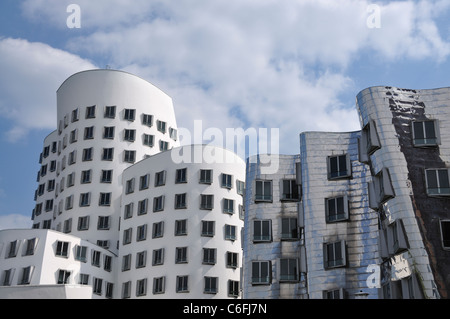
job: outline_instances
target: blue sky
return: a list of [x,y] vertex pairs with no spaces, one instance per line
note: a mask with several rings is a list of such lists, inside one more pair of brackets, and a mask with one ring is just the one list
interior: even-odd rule
[[[350,131],[360,129],[355,106],[355,95],[368,86],[383,85],[414,89],[444,87],[450,86],[450,0],[422,1],[310,0],[213,0],[209,1],[193,0],[2,0],[0,4],[0,135],[0,229],[30,226],[39,156],[44,138],[56,128],[56,91],[61,83],[72,74],[87,69],[109,67],[134,73],[159,87],[173,98],[179,127],[191,129],[195,120],[202,120],[203,128],[280,128],[280,153],[293,154],[298,152],[298,134],[303,131]],[[66,10],[70,4],[77,4],[80,9],[81,28],[68,28],[67,21],[71,13]]]

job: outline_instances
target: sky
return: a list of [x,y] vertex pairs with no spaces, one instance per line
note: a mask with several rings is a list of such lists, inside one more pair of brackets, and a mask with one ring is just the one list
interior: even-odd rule
[[203,129],[217,128],[225,132],[226,128],[279,129],[279,152],[283,154],[299,153],[299,133],[306,131],[352,131],[361,129],[354,102],[356,95],[365,88],[378,85],[414,89],[427,89],[450,86],[450,1],[288,0],[36,0],[1,0],[0,5],[0,229],[31,228],[31,213],[34,206],[34,192],[37,187],[38,161],[45,137],[56,129],[56,91],[66,78],[83,70],[108,68],[130,72],[150,82],[172,97],[179,127],[192,131],[195,121],[201,121]]

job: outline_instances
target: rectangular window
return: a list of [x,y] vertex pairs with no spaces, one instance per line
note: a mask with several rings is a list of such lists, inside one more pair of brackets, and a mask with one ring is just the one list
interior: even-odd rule
[[142,215],[147,214],[148,208],[148,199],[145,199],[138,202],[138,215]]
[[297,218],[282,218],[281,221],[281,229],[282,227],[281,238],[283,240],[298,240],[299,238],[298,226],[297,222]]
[[130,163],[134,163],[135,162],[136,152],[137,151],[125,150],[124,153],[124,162]]
[[228,280],[228,295],[229,297],[233,297],[235,298],[239,297],[239,288],[240,284],[239,281]]
[[147,225],[145,224],[137,227],[136,241],[141,241],[146,240],[147,232]]
[[230,199],[223,198],[223,213],[234,214],[234,200]]
[[166,175],[166,171],[160,171],[162,172],[157,172],[155,175],[155,187],[161,186],[165,185]]
[[104,118],[114,119],[116,114],[116,106],[107,106],[105,107]]
[[228,174],[222,174],[221,183],[221,187],[231,189],[232,187],[233,176]]
[[175,209],[183,209],[187,208],[186,197],[186,193],[182,193],[184,194],[175,194]]
[[154,135],[144,134],[143,137],[143,144],[150,147],[153,147],[154,145],[155,136]]
[[134,204],[132,203],[128,203],[130,204],[125,205],[124,212],[124,219],[127,219],[132,217],[133,215],[133,208]]
[[153,223],[152,236],[153,239],[158,238],[159,238],[163,237],[164,233],[164,223],[162,220],[161,222],[155,223]]
[[124,131],[124,139],[125,141],[134,142],[135,140],[136,130],[132,130],[126,129]]
[[72,143],[70,144],[77,142],[78,135],[78,131],[77,129],[70,131],[69,143]]
[[19,285],[27,285],[31,283],[31,279],[34,268],[33,266],[29,266],[29,267],[22,268],[22,274],[21,278],[19,282]]
[[204,293],[213,294],[219,293],[218,292],[218,277],[211,277],[205,276],[204,279]]
[[165,141],[160,140],[162,141],[159,142],[160,148],[161,153],[163,151],[167,151],[169,147],[169,143]]
[[176,250],[175,263],[177,264],[186,263],[188,262],[187,255],[187,247],[177,247]]
[[344,299],[344,290],[342,289],[335,289],[333,290],[323,291],[323,299]]
[[260,180],[256,180],[255,183],[255,202],[271,202],[272,200],[272,181]]
[[78,283],[80,285],[88,285],[89,283],[89,274],[86,274],[80,273]]
[[344,178],[351,177],[351,167],[350,158],[348,154],[344,154],[344,155],[333,156],[329,156],[327,159],[328,169],[328,179],[330,180]]
[[111,204],[111,193],[100,193],[99,206],[110,206]]
[[296,282],[299,280],[299,276],[298,259],[290,259],[284,258],[286,259],[280,259],[280,282]]
[[153,294],[163,294],[165,291],[165,277],[159,277],[153,279]]
[[216,263],[216,249],[214,248],[203,248],[203,256],[202,263],[212,265]]
[[86,262],[87,260],[87,247],[85,246],[80,246],[78,245],[76,246],[75,259],[82,262]]
[[432,120],[428,120],[424,121],[412,121],[413,145],[415,146],[435,146],[439,144],[438,121]]
[[104,290],[106,290],[105,295],[106,298],[111,299],[113,298],[114,284],[115,283],[105,282],[106,289]]
[[112,181],[113,170],[102,170],[101,177],[101,183],[111,183]]
[[148,189],[149,187],[150,178],[150,174],[145,174],[147,175],[140,176],[139,190],[141,190]]
[[136,268],[142,268],[146,266],[147,255],[147,251],[141,251],[143,252],[138,252],[136,255]]
[[229,268],[234,268],[234,269],[238,268],[238,258],[239,254],[234,252],[227,252],[226,257],[227,258],[226,262],[226,266]]
[[71,122],[73,123],[79,120],[79,116],[78,107],[76,110],[75,108],[72,112],[71,118]]
[[346,266],[346,254],[345,241],[340,241],[332,243],[326,243],[323,245],[324,267],[326,269]]
[[56,245],[56,249],[55,256],[62,257],[68,258],[69,246],[69,242],[67,242],[57,241]]
[[200,170],[200,176],[199,183],[204,184],[212,184],[212,170]]
[[37,239],[35,238],[31,238],[33,239],[28,239],[26,242],[26,247],[24,255],[27,256],[35,255],[34,254],[37,242]]
[[176,283],[176,292],[178,293],[189,292],[188,287],[188,276],[177,276]]
[[300,198],[299,190],[299,186],[296,183],[296,179],[291,179],[293,180],[282,180],[282,189],[281,200],[288,201],[298,201]]
[[91,183],[92,179],[92,170],[85,170],[87,171],[82,171],[81,178],[81,184],[84,184]]
[[130,229],[125,229],[123,235],[123,245],[130,244],[132,240],[132,228],[128,228]]
[[131,254],[127,254],[129,255],[124,255],[122,259],[122,271],[127,271],[131,269]]
[[187,183],[187,168],[182,168],[184,169],[177,169],[176,172],[176,176],[175,183]]
[[200,209],[205,210],[211,210],[213,209],[214,195],[203,195],[202,193],[201,198]]
[[129,194],[134,192],[134,188],[135,180],[134,178],[131,179],[126,181],[125,190],[125,194]]
[[88,207],[90,204],[90,193],[84,193],[80,194],[80,199],[79,206],[82,207]]
[[4,271],[4,277],[3,275],[2,285],[5,286],[11,286],[12,280],[15,270],[16,269],[12,268]]
[[153,266],[159,265],[163,265],[164,263],[164,248],[160,248],[162,249],[153,250],[153,254],[152,263]]
[[244,195],[245,193],[245,182],[238,180],[236,181],[237,189],[237,193],[240,195]]
[[164,195],[157,197],[154,198],[153,203],[153,212],[157,212],[165,210],[164,209]]
[[69,271],[60,269],[58,273],[58,279],[57,284],[64,284],[64,285],[69,283],[71,272]]
[[183,220],[176,220],[175,223],[175,236],[180,236],[187,235],[187,220],[185,219]]
[[110,216],[99,216],[98,218],[97,229],[100,230],[109,230],[110,226]]
[[94,277],[93,292],[93,293],[97,295],[101,295],[102,293],[102,291],[103,279],[97,278]]
[[103,139],[114,139],[114,137],[115,127],[104,127],[103,134]]
[[161,121],[157,120],[157,130],[162,133],[165,134],[166,132],[166,126],[167,126],[166,122]]
[[86,113],[85,118],[88,119],[95,118],[96,107],[95,105],[93,106],[87,107],[86,109]]
[[271,241],[272,239],[271,220],[254,220],[253,223],[253,242],[264,242]]
[[271,261],[253,261],[252,264],[252,277],[251,282],[253,285],[264,284],[270,284],[272,275],[271,277],[272,270]]
[[142,124],[150,127],[153,125],[153,116],[148,114],[143,114],[142,119]]
[[441,235],[442,245],[443,249],[450,249],[450,220],[440,220],[440,225]]
[[326,215],[326,221],[329,222],[335,222],[339,221],[348,220],[349,216],[348,197],[346,196],[339,196],[341,197],[329,198],[325,199]]
[[426,178],[427,194],[430,196],[450,196],[450,188],[449,173],[449,169],[426,169]]
[[135,119],[135,114],[136,110],[134,109],[125,109],[124,114],[124,120],[130,121],[134,121]]
[[86,127],[84,131],[84,140],[86,140],[93,139],[94,137],[94,126],[90,126],[92,127]]
[[125,299],[130,298],[131,294],[131,281],[127,281],[129,282],[124,282],[122,285],[122,299]]
[[236,240],[236,226],[230,225],[225,225],[225,238],[226,240],[230,240],[232,241]]
[[169,128],[169,134],[170,138],[174,140],[175,141],[177,141],[178,137],[178,133],[176,129],[172,128]]
[[96,267],[100,267],[101,253],[100,251],[92,250],[92,255],[91,264]]
[[202,227],[201,236],[208,237],[213,237],[215,233],[215,222],[213,221],[202,221]]
[[93,157],[93,148],[86,148],[88,149],[83,149],[83,154],[82,161],[92,161]]
[[89,216],[78,217],[78,225],[77,230],[80,231],[84,231],[89,229]]

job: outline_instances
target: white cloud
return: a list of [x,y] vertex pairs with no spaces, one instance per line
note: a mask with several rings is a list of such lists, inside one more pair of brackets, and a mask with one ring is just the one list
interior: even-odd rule
[[15,141],[23,137],[32,129],[51,129],[56,127],[56,91],[63,81],[72,74],[79,71],[95,68],[91,63],[67,52],[54,48],[42,43],[33,43],[22,39],[0,38],[0,68],[2,72],[0,79],[0,115],[12,121],[11,126],[6,134],[8,140]]
[[9,215],[0,215],[0,230],[11,229],[27,229],[31,228],[32,224],[32,222],[29,216],[27,216],[16,214],[11,214]]

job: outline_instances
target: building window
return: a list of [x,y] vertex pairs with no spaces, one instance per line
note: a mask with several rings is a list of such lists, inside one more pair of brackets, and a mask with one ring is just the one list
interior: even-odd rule
[[150,174],[145,174],[147,175],[140,176],[139,190],[141,190],[148,189],[149,187],[150,178]]
[[116,114],[116,106],[107,106],[105,107],[104,118],[114,119]]
[[212,184],[212,170],[200,170],[200,176],[199,183],[204,184]]
[[125,194],[129,194],[134,192],[134,189],[135,179],[133,178],[131,179],[127,181],[126,180],[125,190]]
[[81,184],[84,184],[91,183],[92,179],[92,170],[84,170],[86,171],[82,171],[81,178]]
[[176,176],[175,183],[187,183],[187,168],[182,168],[184,169],[177,169],[176,172]]
[[221,187],[231,189],[232,187],[233,176],[228,174],[222,174],[221,185]]
[[159,277],[153,279],[153,294],[163,294],[165,291],[165,277]]
[[157,120],[157,130],[162,133],[164,134],[166,133],[166,129],[167,123],[162,121]]
[[369,207],[375,210],[378,210],[381,205],[388,200],[396,196],[393,189],[389,171],[387,168],[382,168],[378,174],[372,177],[372,182],[368,183],[369,201]]
[[255,202],[272,202],[272,181],[260,180],[256,180],[255,183]]
[[245,193],[245,182],[238,180],[236,181],[237,187],[237,193],[240,195],[244,195]]
[[137,110],[133,109],[125,109],[124,114],[124,120],[130,121],[134,121],[135,119],[135,111]]
[[200,209],[205,210],[211,210],[213,209],[214,195],[207,195],[201,194],[201,198]]
[[79,206],[82,207],[88,207],[90,204],[90,193],[84,193],[80,194],[80,199]]
[[113,170],[102,170],[101,175],[101,183],[111,183],[112,181]]
[[141,251],[143,252],[138,252],[136,255],[136,268],[142,268],[146,266],[147,255],[147,251]]
[[57,241],[56,245],[56,249],[55,256],[67,258],[68,257],[69,247],[69,242],[67,242]]
[[89,283],[89,274],[80,273],[78,283],[80,285],[88,285]]
[[236,226],[230,225],[225,225],[225,238],[226,240],[230,240],[232,241],[236,240]]
[[188,262],[187,255],[187,247],[177,247],[176,250],[175,263],[177,264],[186,263]]
[[333,290],[323,291],[323,299],[344,299],[344,290],[342,289],[335,289]]
[[202,227],[201,236],[206,237],[213,237],[215,233],[215,222],[213,221],[202,221]]
[[346,250],[345,241],[337,241],[339,242],[328,243],[324,243],[323,246],[324,264],[324,268],[327,269],[346,266]]
[[125,141],[134,142],[135,140],[136,130],[132,130],[126,129],[124,131],[124,139]]
[[57,284],[69,284],[69,280],[70,278],[71,272],[66,270],[62,270],[60,269],[58,273],[58,279]]
[[329,222],[335,222],[344,220],[348,220],[349,216],[349,213],[348,200],[347,196],[339,196],[341,197],[329,198],[325,199],[326,215],[326,221]]
[[164,209],[164,195],[157,197],[154,198],[153,203],[153,212],[157,212],[165,210]]
[[102,290],[103,280],[99,278],[95,278],[94,276],[93,293],[97,295],[101,295],[102,294]]
[[100,251],[92,250],[92,257],[91,264],[96,267],[100,267],[101,253]]
[[11,286],[12,282],[12,279],[14,275],[15,271],[15,269],[14,268],[3,271],[5,272],[3,277],[2,284],[4,286]]
[[211,277],[205,276],[204,279],[204,293],[213,294],[219,293],[218,292],[218,277]]
[[153,147],[154,145],[155,136],[154,135],[144,134],[143,137],[143,144],[150,147]]
[[439,144],[439,130],[438,121],[432,120],[425,121],[412,121],[413,145],[415,146],[435,146]]
[[175,223],[175,236],[180,236],[187,235],[187,220],[185,219],[183,220],[176,220]]
[[281,229],[282,227],[281,236],[281,240],[298,240],[299,238],[298,226],[297,222],[297,218],[282,218],[281,221]]
[[239,285],[240,285],[239,281],[228,280],[228,295],[229,297],[233,297],[235,298],[239,297]]
[[95,105],[93,106],[87,107],[86,109],[86,113],[85,118],[88,119],[95,118],[96,107]]
[[124,212],[124,219],[128,219],[132,217],[133,215],[133,208],[134,204],[132,203],[128,203],[130,204],[125,205]]
[[131,294],[131,281],[127,281],[129,282],[124,282],[122,285],[122,297],[123,299],[130,298]]
[[226,255],[226,267],[235,269],[238,268],[238,258],[239,254],[234,252],[227,252]]
[[72,143],[70,144],[77,142],[78,135],[78,131],[77,129],[70,131],[69,143]]
[[93,148],[88,148],[83,150],[83,154],[82,161],[92,161],[93,157]]
[[153,116],[148,114],[143,114],[142,119],[142,124],[147,126],[150,127],[153,125]]
[[130,244],[132,240],[132,228],[128,228],[130,229],[125,229],[123,235],[123,245]]
[[361,138],[358,139],[359,157],[359,161],[365,163],[369,163],[369,156],[377,150],[381,148],[380,141],[377,132],[376,126],[374,121],[370,120],[368,124],[362,129],[361,134]]
[[296,282],[299,280],[299,276],[298,259],[282,258],[284,259],[280,259],[280,282]]
[[87,247],[85,246],[81,246],[77,245],[76,247],[75,256],[75,260],[81,261],[82,262],[86,262],[87,260]]
[[114,284],[109,282],[105,282],[106,289],[105,296],[106,298],[111,299],[113,298]]
[[93,139],[94,137],[94,126],[90,126],[92,127],[86,127],[84,131],[84,140],[86,140]]
[[427,194],[430,196],[450,196],[449,169],[426,169],[426,180]]
[[34,268],[33,266],[29,266],[29,267],[22,268],[22,274],[21,278],[19,282],[19,285],[27,285],[31,283],[31,279]]
[[203,256],[202,263],[205,264],[212,265],[216,263],[216,249],[214,248],[203,248]]
[[173,128],[169,128],[169,134],[170,138],[174,140],[175,141],[177,141],[178,135],[178,134],[177,130]]
[[271,275],[272,271],[271,270],[272,266],[271,265],[271,261],[253,261],[252,264],[252,273],[251,282],[253,285],[264,284],[270,284],[271,282]]
[[147,225],[145,224],[137,227],[136,241],[141,241],[146,240],[147,232]]
[[122,271],[127,271],[131,269],[131,254],[127,254],[129,255],[124,255],[122,259]]
[[[138,202],[138,215],[143,215],[147,213],[148,209],[148,199],[145,199]],[[131,208],[132,210],[132,207]]]
[[165,184],[166,176],[166,171],[160,171],[162,172],[157,172],[155,175],[155,187],[162,186],[166,185]]
[[164,233],[164,223],[162,220],[161,222],[153,223],[152,236],[153,239],[158,238],[159,238],[163,237]]
[[271,220],[254,220],[253,223],[253,242],[265,242],[272,241],[272,239]]
[[189,292],[188,287],[188,276],[177,276],[176,283],[176,292],[179,293]]
[[160,148],[161,153],[163,151],[167,151],[169,147],[169,143],[165,141],[160,140],[162,141],[159,142]]
[[103,134],[103,139],[114,139],[114,137],[115,127],[104,127]]
[[299,187],[296,183],[296,182],[295,178],[291,180],[282,180],[282,187],[281,200],[286,201],[298,201],[300,198]]
[[84,231],[89,229],[89,216],[78,217],[78,225],[77,230],[80,231]]
[[234,214],[234,200],[230,199],[223,198],[223,213]]
[[72,219],[70,218],[66,220],[65,220],[63,224],[63,233],[69,233],[71,232],[72,224]]
[[447,250],[450,249],[450,220],[440,220],[440,225],[441,235],[442,245],[443,249]]
[[137,151],[125,150],[124,153],[124,162],[130,163],[134,163],[135,162],[136,152]]
[[138,297],[145,296],[147,291],[147,280],[145,277],[144,279],[138,280],[137,279],[136,288],[136,297]]
[[31,238],[33,239],[28,239],[26,242],[26,249],[24,255],[25,256],[29,256],[34,255],[35,249],[36,248],[37,240],[36,238]]
[[330,180],[344,178],[351,177],[351,167],[350,158],[348,154],[344,154],[344,155],[333,156],[329,156],[327,159],[328,169],[328,179]]
[[99,206],[110,206],[111,204],[111,193],[100,193]]
[[159,265],[163,265],[164,263],[164,248],[159,249],[153,250],[153,254],[152,263],[153,266]]
[[100,230],[109,230],[110,226],[110,216],[99,216],[98,218],[97,229]]
[[184,194],[175,194],[175,209],[183,209],[187,208],[186,195],[186,193],[182,193]]
[[78,107],[76,110],[75,108],[72,112],[71,118],[71,122],[73,123],[79,120],[79,116]]

